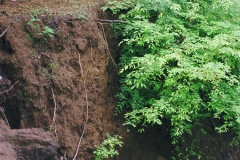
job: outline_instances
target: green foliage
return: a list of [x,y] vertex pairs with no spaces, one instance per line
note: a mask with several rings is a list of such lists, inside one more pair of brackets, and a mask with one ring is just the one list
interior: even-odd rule
[[33,32],[33,34],[41,33],[40,32],[41,27],[39,23],[41,22],[41,20],[37,18],[33,15],[31,15],[31,19],[27,22],[27,26],[28,24],[31,28]]
[[[40,13],[40,11],[38,10],[31,10],[30,15],[30,19],[27,23],[28,27],[27,28],[30,33],[31,34],[28,34],[27,38],[30,40],[34,39],[38,40],[45,41],[49,38],[53,38],[54,36],[54,30],[51,28],[47,26],[45,26],[41,20],[41,19],[38,18],[38,16]],[[32,36],[33,38],[29,37]]]
[[44,78],[44,79],[51,80],[53,75],[51,75],[53,74],[49,72],[46,68],[42,68],[42,74]]
[[108,9],[110,9],[113,13],[114,14],[115,14],[121,11],[122,10],[130,8],[136,1],[137,0],[120,0],[122,1],[117,0],[113,0],[111,1],[106,1],[106,6],[103,6],[102,8],[104,11]]
[[48,37],[53,38],[54,36],[54,30],[53,29],[48,27],[49,26],[44,26],[43,31],[42,29],[41,33],[38,33],[45,38],[46,37],[47,38]]
[[[233,131],[237,134],[240,134],[240,89],[239,84],[240,72],[240,21],[239,17],[240,11],[240,5],[238,1],[230,0],[197,1],[183,0],[157,0],[115,1],[107,0],[107,6],[103,9],[110,8],[115,14],[121,10],[126,11],[118,16],[126,22],[117,26],[115,31],[117,35],[121,35],[122,40],[120,44],[121,50],[120,65],[121,83],[121,91],[117,96],[119,99],[116,115],[122,112],[124,108],[128,108],[125,113],[126,125],[131,125],[135,127],[140,124],[144,127],[140,131],[144,131],[145,126],[149,124],[157,124],[161,125],[163,118],[170,120],[172,127],[171,131],[172,143],[177,144],[184,134],[191,134],[193,126],[200,125],[200,119],[212,118],[221,119],[222,124],[215,127],[219,133]],[[130,4],[126,4],[126,2],[133,2]]]
[[42,70],[42,74],[44,78],[44,79],[51,80],[53,77],[53,72],[57,67],[55,63],[53,61],[50,65],[50,71],[46,68],[43,67]]
[[117,146],[118,146],[122,147],[123,143],[121,141],[122,137],[117,135],[116,135],[113,137],[108,134],[106,134],[106,138],[96,149],[93,153],[95,158],[95,160],[100,160],[118,155],[118,151],[114,148]]

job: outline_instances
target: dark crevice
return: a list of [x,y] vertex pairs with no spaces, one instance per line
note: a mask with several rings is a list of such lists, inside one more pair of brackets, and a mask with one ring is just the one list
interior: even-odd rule
[[13,50],[9,41],[7,41],[5,36],[4,36],[0,38],[0,50],[2,50],[6,52],[6,53],[13,54],[14,52],[14,50]]
[[13,129],[20,129],[20,113],[19,108],[15,105],[11,105],[13,106],[9,106],[5,107],[5,114],[7,118],[9,124],[12,130]]
[[20,127],[20,121],[21,117],[19,109],[19,100],[15,98],[17,97],[12,96],[15,94],[15,86],[13,86],[14,82],[17,82],[13,79],[15,79],[16,71],[17,69],[11,64],[0,64],[0,93],[1,91],[0,98],[0,107],[4,107],[5,113],[7,119],[11,129],[19,129]]

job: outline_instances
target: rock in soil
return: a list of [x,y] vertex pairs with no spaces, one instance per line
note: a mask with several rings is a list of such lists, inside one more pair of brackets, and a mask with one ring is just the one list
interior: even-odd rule
[[0,159],[3,160],[57,160],[57,151],[59,147],[59,145],[53,133],[44,131],[44,130],[38,128],[28,129],[20,129],[12,130],[6,125],[2,119],[0,119]]

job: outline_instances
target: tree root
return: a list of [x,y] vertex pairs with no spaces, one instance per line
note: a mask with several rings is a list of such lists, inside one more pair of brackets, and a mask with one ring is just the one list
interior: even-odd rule
[[87,116],[82,133],[78,143],[77,149],[74,157],[73,160],[75,160],[78,154],[78,153],[82,139],[88,122],[88,121],[89,104],[88,103],[88,96],[87,92],[86,85],[85,81],[82,67],[81,62],[81,58],[79,52],[78,54],[79,64],[81,71],[81,73],[84,85],[84,88],[86,96],[85,98],[86,98],[87,111],[86,115],[87,113],[86,118]]
[[[97,22],[101,27],[103,34],[104,39],[108,45],[108,43],[105,35],[104,29],[101,23],[99,22]],[[110,57],[116,68],[118,68],[110,52],[109,48],[108,47],[108,52]]]
[[17,81],[8,89],[6,91],[0,92],[0,94],[6,93],[11,90],[14,86],[15,84],[19,82],[19,80]]
[[0,35],[0,38],[7,32],[10,27],[10,24],[5,31]]
[[53,89],[51,88],[53,98],[54,104],[54,109],[53,118],[53,122],[52,126],[54,126],[54,130],[55,136],[57,136],[57,132],[56,123],[56,112],[57,108],[55,96],[53,92]]
[[1,114],[3,118],[6,123],[9,127],[10,129],[10,127],[9,123],[5,114],[5,111],[3,107],[0,107],[0,114],[1,112],[0,116]]

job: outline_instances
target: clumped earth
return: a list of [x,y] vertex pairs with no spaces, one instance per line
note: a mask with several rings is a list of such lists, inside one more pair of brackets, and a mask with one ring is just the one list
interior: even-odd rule
[[[118,69],[115,64],[118,57],[118,42],[113,36],[109,29],[108,24],[99,23],[98,19],[107,19],[111,17],[100,11],[100,7],[104,4],[102,0],[76,1],[59,0],[23,1],[14,2],[8,1],[5,5],[0,4],[0,34],[4,32],[9,25],[7,32],[0,38],[0,105],[4,110],[11,129],[7,125],[3,112],[0,112],[0,159],[16,159],[21,160],[36,159],[41,160],[66,158],[71,159],[76,155],[78,160],[84,160],[93,159],[92,152],[104,139],[106,133],[113,135],[117,134],[123,137],[124,146],[120,151],[120,155],[111,159],[128,160],[163,160],[170,160],[173,149],[169,133],[170,125],[167,121],[161,126],[153,126],[140,135],[136,129],[121,126],[124,120],[122,115],[114,117],[114,110],[117,101],[114,95],[119,91],[118,74]],[[212,130],[209,122],[203,122],[206,126],[207,135],[200,137],[199,150],[208,155],[214,155],[215,159],[230,160],[239,160],[239,148],[227,146],[231,140],[229,135],[218,136]],[[31,20],[30,14],[38,13],[41,26],[47,26],[54,29],[54,38],[48,37],[42,40],[31,29],[27,23]],[[187,137],[190,146],[191,139]],[[78,149],[79,140],[81,142]]]
[[60,146],[59,145],[56,138],[53,133],[49,132],[47,132],[39,128],[31,129],[22,129],[12,130],[6,125],[4,125],[4,121],[0,120],[0,132],[1,130],[0,139],[0,157],[1,159],[12,160],[22,160],[29,159],[34,160],[32,159],[44,160],[49,159],[53,160],[57,160],[57,151]]

